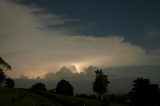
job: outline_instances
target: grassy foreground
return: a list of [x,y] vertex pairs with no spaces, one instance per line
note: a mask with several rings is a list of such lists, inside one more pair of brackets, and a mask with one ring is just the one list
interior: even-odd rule
[[[101,104],[98,100],[94,100],[82,98],[77,97],[73,96],[69,96],[59,95],[54,93],[46,92],[35,92],[26,90],[18,89],[14,89],[0,88],[0,106],[101,106]],[[110,106],[123,106],[117,104],[111,103]]]
[[60,105],[54,101],[47,99],[47,98],[37,94],[35,94],[31,92],[26,91],[17,89],[18,90],[14,89],[8,89],[4,88],[6,89],[0,89],[0,106],[62,106]]

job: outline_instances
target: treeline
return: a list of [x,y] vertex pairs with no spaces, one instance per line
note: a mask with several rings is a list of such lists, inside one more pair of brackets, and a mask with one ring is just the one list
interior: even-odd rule
[[[150,83],[149,79],[142,78],[138,78],[133,81],[133,87],[128,94],[121,95],[119,94],[113,94],[103,95],[106,94],[108,92],[107,88],[109,83],[107,75],[104,75],[102,71],[103,70],[96,70],[95,72],[96,76],[95,80],[93,83],[93,91],[97,93],[98,95],[99,96],[95,95],[79,94],[75,94],[75,96],[82,98],[93,99],[100,100],[103,106],[107,106],[111,103],[116,103],[121,104],[127,106],[160,106],[160,89],[158,85],[159,84],[154,84]],[[55,89],[51,89],[50,92],[59,94],[72,96],[74,95],[73,91],[74,92],[73,86],[67,81],[63,79],[57,83],[57,85]],[[43,83],[35,83],[31,88],[32,89],[37,90],[41,90],[43,91],[47,89]]]
[[[106,95],[108,91],[108,84],[110,83],[108,80],[108,76],[105,74],[104,74],[102,70],[96,70],[95,72],[96,76],[94,81],[93,82],[93,91],[98,94],[98,96],[96,95],[78,94],[75,95],[75,96],[83,98],[94,99],[100,100],[102,104],[102,106],[108,106],[111,102],[125,105],[126,106],[160,106],[160,89],[158,85],[159,84],[152,84],[149,79],[142,78],[138,78],[133,81],[133,87],[128,94],[122,95],[118,95],[114,94]],[[5,73],[7,70],[11,70],[11,66],[0,57],[0,87],[8,87],[13,88],[15,84],[14,82],[11,78],[7,78],[5,74]],[[64,79],[61,79],[57,84],[56,88],[49,90],[49,92],[55,93],[63,95],[74,96],[74,89],[70,82]],[[40,91],[47,91],[45,84],[44,84],[40,82],[36,83],[30,87],[31,90],[39,92]]]

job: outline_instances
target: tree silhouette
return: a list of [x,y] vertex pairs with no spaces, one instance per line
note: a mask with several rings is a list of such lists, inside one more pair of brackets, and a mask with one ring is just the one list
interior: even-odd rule
[[95,71],[96,75],[96,78],[94,82],[93,83],[93,91],[99,94],[99,96],[102,96],[105,92],[109,91],[107,89],[109,83],[108,78],[108,76],[103,73],[102,70],[97,70]]
[[46,89],[45,84],[44,84],[40,82],[39,83],[35,83],[35,84],[31,86],[31,89],[35,90],[39,90],[46,91]]
[[1,57],[0,58],[0,69],[4,70],[3,71],[7,70],[11,70],[11,66]]
[[11,70],[11,66],[4,60],[2,59],[4,58],[0,57],[0,87],[2,87],[4,82],[5,82],[6,78],[5,71],[7,70]]
[[157,84],[150,84],[150,83],[149,79],[137,78],[137,79],[133,81],[133,86],[134,86],[129,93],[131,100],[131,105],[136,106],[158,106],[160,98],[160,94],[159,89]]
[[1,88],[6,78],[6,76],[3,70],[1,68],[0,71],[0,86]]
[[10,78],[7,78],[5,82],[6,87],[10,88],[14,88],[15,84],[14,80]]
[[67,81],[63,79],[64,80],[62,80],[59,82],[58,82],[57,86],[55,90],[56,90],[56,93],[60,94],[69,95],[73,95],[73,88],[71,84],[70,85],[69,81]]

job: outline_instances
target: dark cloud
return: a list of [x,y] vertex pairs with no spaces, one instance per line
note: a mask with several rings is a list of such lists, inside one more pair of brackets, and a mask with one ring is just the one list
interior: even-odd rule
[[142,45],[142,47],[146,48],[148,51],[149,52],[153,50],[155,50],[160,49],[160,42],[159,44],[160,36],[160,22],[154,22],[150,24],[147,24],[145,28],[144,29],[145,33],[144,31],[144,35],[141,40],[140,38],[139,41],[140,42],[136,42],[141,45]]

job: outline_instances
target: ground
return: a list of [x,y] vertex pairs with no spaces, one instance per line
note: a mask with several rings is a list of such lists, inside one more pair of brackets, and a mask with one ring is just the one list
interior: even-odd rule
[[[69,106],[67,105],[74,106],[84,106],[85,103],[85,106],[101,106],[101,104],[98,100],[94,100],[82,98],[77,97],[73,96],[68,96],[60,95],[48,92],[40,92],[42,91],[34,92],[29,90],[17,89],[0,88],[0,106]],[[123,106],[117,104],[111,103],[110,106]]]

